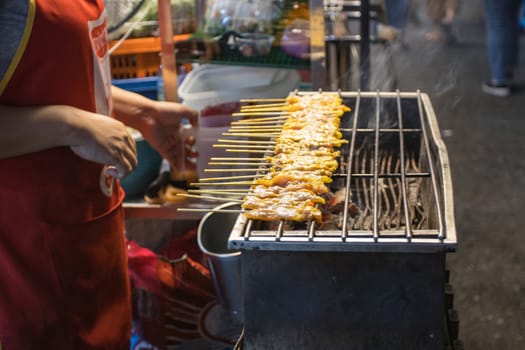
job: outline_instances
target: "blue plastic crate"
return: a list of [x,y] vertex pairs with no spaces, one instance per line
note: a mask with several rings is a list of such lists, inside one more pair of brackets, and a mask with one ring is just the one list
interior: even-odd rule
[[159,77],[154,76],[152,77],[137,78],[125,79],[115,79],[112,81],[113,85],[129,91],[135,92],[152,99],[157,100],[157,85],[159,81]]

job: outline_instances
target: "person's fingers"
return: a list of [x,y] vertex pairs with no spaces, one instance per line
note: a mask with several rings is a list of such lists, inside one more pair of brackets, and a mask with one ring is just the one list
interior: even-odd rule
[[129,174],[134,168],[131,163],[130,159],[123,157],[114,165],[117,169],[118,177],[122,178]]
[[196,141],[196,139],[194,135],[190,135],[185,138],[185,144],[192,146],[195,145]]
[[131,148],[134,149],[136,149],[136,143],[133,137],[128,133],[127,137],[125,139],[126,145]]
[[190,121],[191,125],[195,127],[198,126],[199,117],[199,113],[196,110],[190,109],[189,108],[187,120],[188,119]]
[[138,164],[138,158],[136,146],[135,141],[130,137],[132,144],[130,147],[126,147],[122,150],[124,159],[126,160],[129,165],[131,172]]
[[133,140],[130,141],[125,139],[121,144],[116,146],[110,153],[111,160],[107,163],[111,166],[114,166],[117,171],[117,177],[121,178],[125,176],[131,172],[138,164],[138,160],[135,146]]
[[136,144],[134,138],[129,135],[127,135],[124,139],[124,147],[121,148],[118,153],[118,157],[125,158],[130,165],[132,169],[136,167],[137,165],[137,157]]
[[84,132],[78,134],[82,137],[75,138],[78,143],[70,146],[71,150],[81,158],[114,167],[110,172],[118,177],[123,177],[133,170],[137,165],[136,143],[125,125],[120,121],[93,113],[89,113],[79,129]]

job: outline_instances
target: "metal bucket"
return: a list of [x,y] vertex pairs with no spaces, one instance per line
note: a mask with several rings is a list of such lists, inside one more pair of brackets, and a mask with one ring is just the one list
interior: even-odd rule
[[[199,247],[204,254],[209,268],[219,304],[234,314],[241,321],[243,317],[243,303],[241,285],[241,251],[228,249],[227,245],[229,237],[239,213],[209,212],[204,216],[199,225],[197,238]],[[233,203],[225,203],[215,208],[215,210],[228,209],[240,209],[239,204]]]

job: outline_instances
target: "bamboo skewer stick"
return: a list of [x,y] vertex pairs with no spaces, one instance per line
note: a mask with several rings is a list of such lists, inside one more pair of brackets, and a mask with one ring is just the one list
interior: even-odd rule
[[184,212],[200,212],[229,213],[237,213],[241,214],[247,212],[241,209],[239,210],[231,209],[215,209],[197,208],[177,208],[177,211]]
[[243,189],[219,189],[221,190],[213,189],[209,190],[197,189],[188,189],[188,192],[197,191],[217,191],[230,193],[233,192],[237,192]]
[[272,138],[272,137],[280,135],[280,133],[255,133],[257,132],[251,133],[237,133],[225,132],[227,133],[222,133],[223,136],[233,136],[246,137],[265,138]]
[[231,176],[221,177],[209,178],[205,178],[199,179],[199,183],[212,181],[223,180],[227,180],[246,179],[252,179],[256,177],[262,177],[265,175],[240,175],[238,176]]
[[255,121],[237,122],[233,122],[232,121],[231,126],[282,126],[284,123],[288,118],[286,118],[282,120],[259,121]]
[[226,132],[231,133],[239,133],[264,134],[275,134],[280,135],[281,133],[281,129],[262,129],[258,130],[244,129],[231,129]]
[[252,144],[277,144],[275,143],[277,142],[268,140],[266,141],[262,140],[258,141],[242,140],[230,139],[218,139],[217,142],[228,142],[233,143]]
[[260,128],[240,127],[233,127],[228,130],[228,132],[248,132],[267,133],[269,132],[273,133],[277,132],[281,132],[282,128],[280,127],[268,127]]
[[226,152],[241,153],[262,153],[260,154],[269,153],[273,153],[273,150],[257,150],[239,149],[225,149]]
[[227,198],[221,197],[217,197],[200,195],[196,195],[180,193],[176,195],[178,196],[188,198],[193,198],[209,200],[218,201],[224,201],[228,202],[230,201],[240,203],[244,202],[242,200]]
[[207,183],[199,183],[201,182],[195,183],[190,183],[189,186],[196,186],[194,187],[201,186],[233,186],[248,185],[252,185],[254,181],[234,181],[232,182],[217,182],[211,183],[213,182]]
[[235,196],[245,196],[250,192],[230,192],[226,190],[219,191],[217,190],[190,190],[192,189],[188,190],[188,193],[193,193],[212,194],[224,195]]
[[226,172],[255,172],[259,169],[257,168],[228,168],[222,169],[216,168],[218,169],[204,169],[204,172],[219,172],[217,173]]
[[290,105],[287,103],[267,103],[265,104],[247,105],[245,105],[241,106],[241,110],[244,109],[258,108],[262,106],[263,107],[278,107]]
[[[264,166],[269,164],[270,163],[264,162],[257,163],[245,162],[233,162],[215,161],[210,161],[209,160],[208,165],[229,165],[248,166]],[[231,168],[234,169],[236,168]]]
[[240,112],[232,113],[232,117],[243,116],[286,116],[290,114],[289,112],[285,112],[281,111],[279,112]]
[[230,136],[229,134],[233,133],[237,134],[241,134],[268,135],[280,135],[282,130],[281,128],[277,129],[251,129],[248,128],[244,129],[229,129],[225,132],[220,135],[226,136]]
[[[228,162],[208,162],[208,165],[233,165],[252,166],[257,166],[257,167],[261,166],[268,165],[268,163],[246,163]],[[236,168],[232,168],[231,170],[235,169]]]
[[225,160],[226,161],[234,160],[247,161],[261,161],[266,159],[264,157],[260,158],[244,158],[226,157],[211,157],[210,160],[219,161]]
[[208,165],[233,165],[252,166],[257,166],[257,167],[261,166],[268,165],[268,163],[244,163],[226,162],[208,162]]
[[[209,190],[197,189],[189,189],[188,192],[195,191],[217,191],[230,193],[235,192],[240,192],[238,191],[243,189],[231,189],[225,188],[227,189],[213,189]],[[248,193],[247,191],[246,193]]]
[[286,101],[286,98],[263,98],[259,99],[241,99],[240,101],[241,103],[260,102],[282,102]]
[[256,149],[273,150],[272,146],[270,145],[259,145],[261,146],[255,145],[237,145],[219,144],[215,144],[211,146],[214,148],[239,148],[252,149]]
[[245,130],[261,130],[259,129],[266,130],[282,130],[282,125],[246,125],[240,124],[242,125],[234,125],[230,126],[230,130],[242,129]]
[[245,113],[264,112],[288,112],[289,114],[290,108],[289,106],[277,107],[263,107],[259,106],[259,108],[241,109],[240,113]]
[[231,122],[234,123],[250,123],[254,122],[271,121],[278,121],[287,120],[288,118],[288,116],[284,115],[282,116],[266,117],[256,118],[252,118],[235,121]]

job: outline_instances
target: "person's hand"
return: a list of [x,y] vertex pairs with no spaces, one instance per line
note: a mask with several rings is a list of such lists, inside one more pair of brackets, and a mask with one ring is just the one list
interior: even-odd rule
[[176,168],[180,168],[184,161],[185,154],[184,143],[190,141],[184,138],[192,138],[192,136],[182,134],[181,119],[188,119],[192,125],[196,126],[198,121],[198,112],[179,103],[160,101],[156,101],[153,109],[146,115],[141,115],[142,125],[141,132],[145,139],[160,153],[162,157],[168,160],[170,164]]
[[83,115],[77,118],[78,124],[75,128],[76,132],[73,138],[74,144],[70,146],[71,150],[81,158],[103,164],[115,167],[118,172],[114,175],[120,178],[124,177],[134,169],[137,165],[137,158],[135,142],[129,133],[127,127],[121,122],[112,118],[94,113],[86,112],[82,111]]

